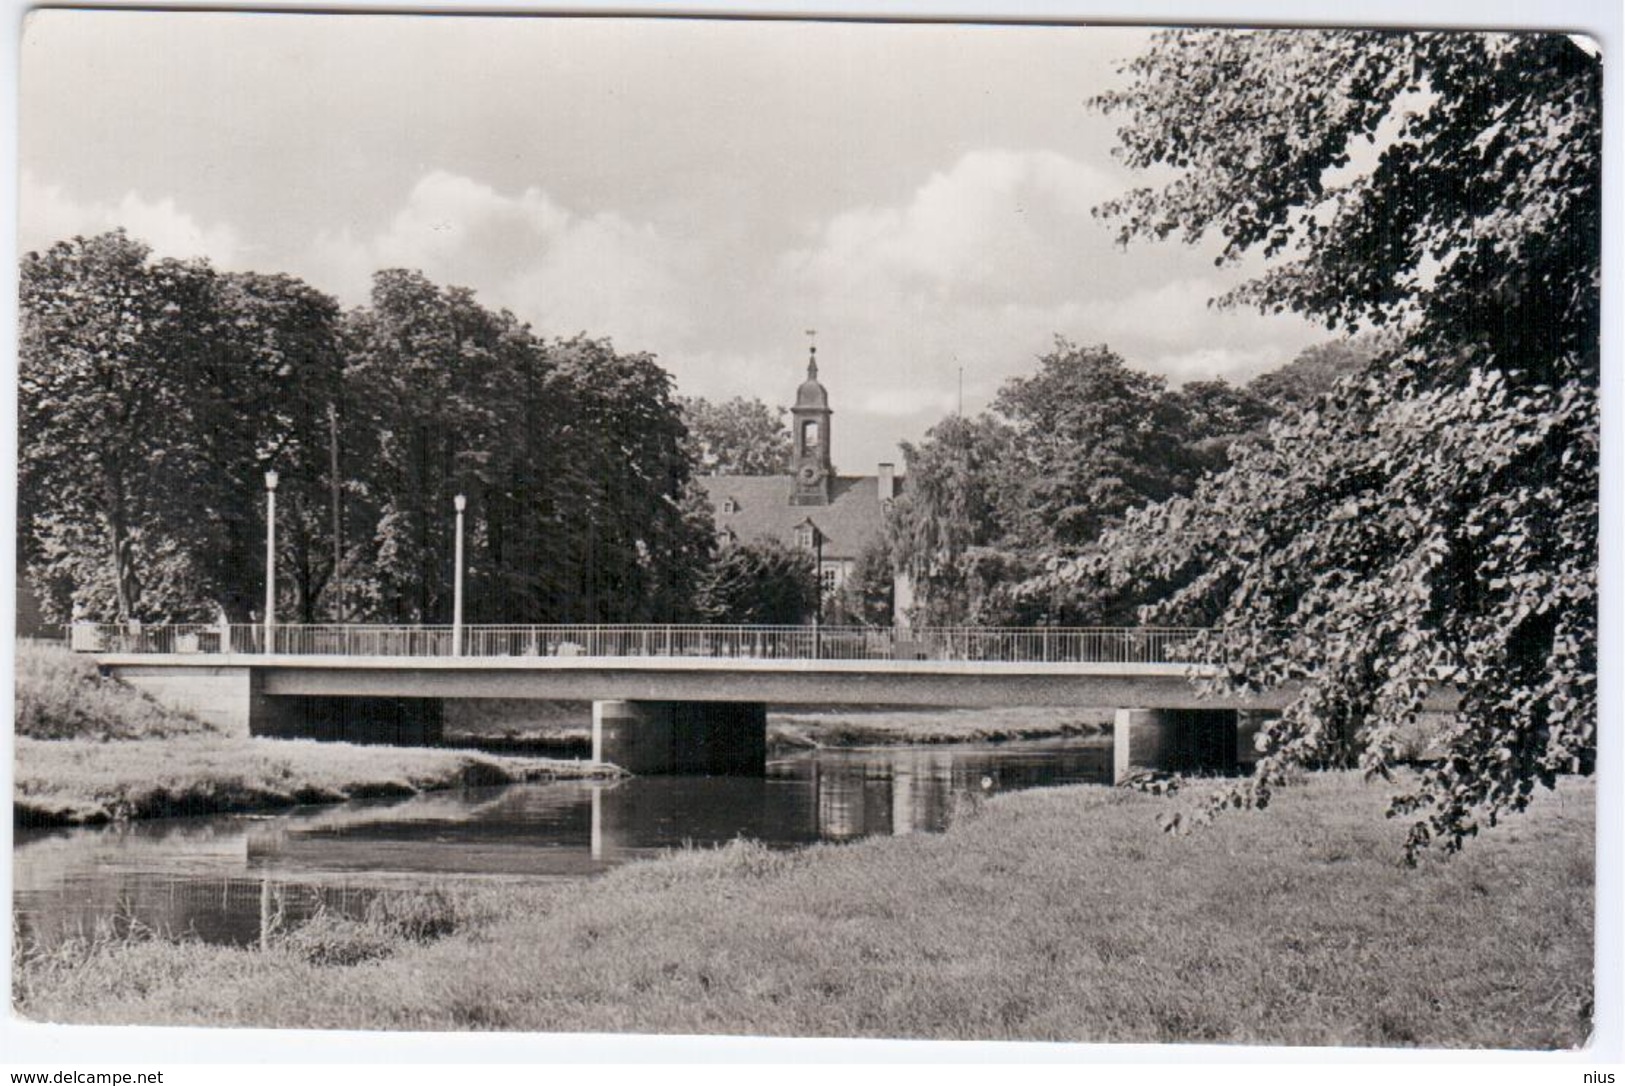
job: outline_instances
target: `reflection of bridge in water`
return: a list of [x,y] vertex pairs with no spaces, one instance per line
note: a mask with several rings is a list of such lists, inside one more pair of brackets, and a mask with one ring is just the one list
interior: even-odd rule
[[275,626],[81,626],[74,629],[75,648],[96,652],[102,667],[174,706],[196,712],[230,733],[430,744],[441,736],[441,706],[446,698],[512,698],[586,700],[594,702],[594,757],[640,773],[761,773],[765,762],[766,709],[768,704],[873,705],[944,707],[1070,706],[1115,709],[1115,758],[1119,777],[1135,769],[1227,769],[1235,763],[1237,730],[1256,726],[1241,714],[1279,709],[1292,690],[1209,699],[1190,680],[1214,669],[1198,655],[1202,630],[1138,628],[938,628],[646,626]]
[[569,782],[462,793],[433,793],[404,801],[347,804],[270,817],[227,817],[22,835],[16,855],[18,929],[29,939],[94,934],[98,924],[248,945],[319,910],[359,916],[381,888],[430,886],[437,880],[584,877],[673,848],[718,846],[741,836],[780,847],[942,829],[965,795],[1045,784],[1108,779],[1109,750],[1105,745],[1071,742],[976,750],[931,748],[838,752],[773,761],[764,777],[646,777],[613,782]]

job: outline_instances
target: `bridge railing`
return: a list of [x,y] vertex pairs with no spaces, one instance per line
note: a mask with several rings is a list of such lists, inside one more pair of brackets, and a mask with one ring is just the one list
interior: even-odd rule
[[1191,628],[751,626],[705,625],[479,625],[462,627],[460,653],[454,643],[456,633],[450,625],[277,625],[268,640],[263,625],[232,624],[116,625],[73,626],[72,645],[78,651],[145,654],[273,653],[283,655],[395,657],[680,657],[857,660],[901,659],[1005,662],[1182,663],[1195,661],[1194,642],[1202,630]]

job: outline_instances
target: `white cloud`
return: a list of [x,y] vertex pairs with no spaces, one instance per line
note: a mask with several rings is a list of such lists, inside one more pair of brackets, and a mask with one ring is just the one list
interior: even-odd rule
[[1113,230],[1093,217],[1091,209],[1115,193],[1123,182],[1053,151],[971,151],[927,178],[898,205],[848,208],[807,232],[808,242],[779,258],[777,292],[800,303],[810,323],[833,332],[827,357],[849,362],[831,389],[838,403],[865,417],[855,427],[880,430],[929,425],[956,407],[962,370],[966,412],[985,408],[1008,378],[1032,373],[1037,357],[1051,350],[1056,334],[1085,345],[1108,344],[1132,366],[1164,375],[1173,383],[1218,376],[1240,381],[1288,359],[1326,334],[1296,319],[1211,307],[1208,300],[1235,286],[1243,272],[1212,269],[1211,254],[1174,244],[1118,247]]
[[964,154],[948,170],[931,175],[901,207],[862,207],[840,213],[816,230],[810,246],[785,254],[781,270],[805,286],[847,297],[863,297],[878,288],[912,298],[917,304],[949,300],[988,303],[1065,296],[1085,270],[1076,253],[1097,243],[1103,231],[1090,217],[1090,208],[1110,190],[1101,172],[1052,151],[981,150]]
[[383,231],[364,239],[347,233],[319,235],[313,247],[313,262],[328,272],[319,276],[349,302],[363,301],[372,271],[393,266],[417,269],[436,282],[471,287],[487,305],[508,307],[545,333],[609,335],[627,349],[655,349],[689,335],[693,320],[682,289],[692,273],[695,254],[665,239],[653,225],[635,223],[609,210],[583,215],[564,208],[537,186],[510,197],[472,178],[436,170],[419,179]]
[[122,227],[134,238],[147,243],[158,257],[194,258],[203,256],[223,268],[239,268],[243,250],[240,237],[229,224],[204,225],[169,198],[153,202],[132,191],[111,202],[78,202],[56,185],[41,184],[27,172],[22,173],[19,196],[19,243],[23,251],[37,251],[76,235],[89,236]]

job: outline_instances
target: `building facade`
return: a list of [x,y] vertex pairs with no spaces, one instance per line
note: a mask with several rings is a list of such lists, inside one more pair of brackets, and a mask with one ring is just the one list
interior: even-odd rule
[[[869,546],[883,544],[891,502],[900,494],[903,483],[892,463],[880,463],[875,475],[840,475],[832,462],[832,411],[827,390],[819,381],[815,346],[809,353],[806,380],[798,387],[791,411],[792,449],[789,474],[759,476],[725,475],[701,476],[698,481],[711,501],[718,535],[729,541],[744,542],[770,537],[813,554],[825,598],[835,595],[852,575],[859,556]],[[894,576],[894,621],[904,625],[911,600],[906,576]]]

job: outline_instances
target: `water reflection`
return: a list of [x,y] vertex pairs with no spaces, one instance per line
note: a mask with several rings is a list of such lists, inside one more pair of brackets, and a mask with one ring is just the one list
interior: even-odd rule
[[53,941],[108,925],[193,934],[207,941],[246,944],[261,939],[269,924],[299,919],[322,907],[353,913],[383,886],[415,886],[440,877],[505,879],[580,878],[675,847],[717,845],[743,835],[776,847],[941,830],[964,795],[1063,783],[1107,781],[1111,749],[1105,742],[1076,740],[994,746],[821,751],[773,761],[765,778],[645,777],[616,782],[567,782],[434,794],[396,802],[363,802],[276,815],[167,820],[122,827],[17,833],[14,855],[15,908],[23,938]]

